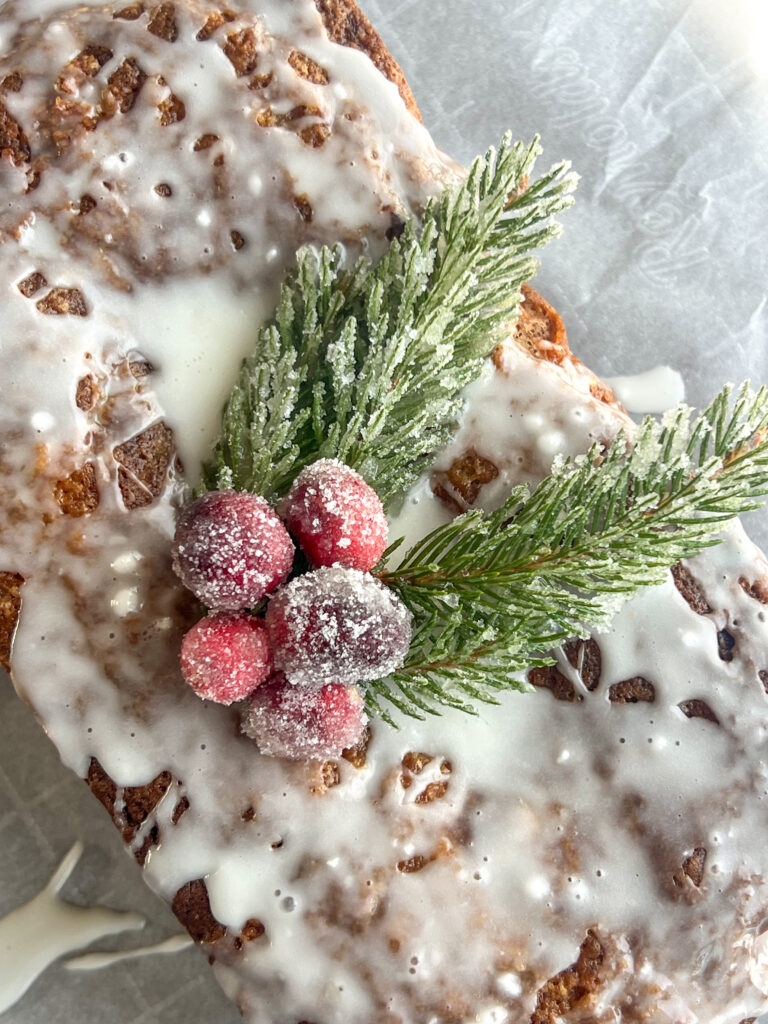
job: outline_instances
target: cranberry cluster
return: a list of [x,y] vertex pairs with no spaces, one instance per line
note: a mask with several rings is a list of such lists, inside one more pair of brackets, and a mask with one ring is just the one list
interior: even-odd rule
[[[336,460],[322,459],[302,470],[277,512],[259,495],[229,491],[210,492],[186,507],[179,517],[173,545],[173,567],[183,582],[211,611],[184,636],[181,651],[182,675],[200,697],[225,704],[248,700],[242,715],[242,730],[256,741],[262,753],[295,759],[335,756],[358,740],[367,722],[357,682],[382,677],[402,664],[411,642],[411,615],[395,594],[369,573],[386,548],[388,529],[380,499],[358,473]],[[292,577],[296,553],[291,533],[300,546],[312,569]],[[271,594],[263,617],[250,612]]]

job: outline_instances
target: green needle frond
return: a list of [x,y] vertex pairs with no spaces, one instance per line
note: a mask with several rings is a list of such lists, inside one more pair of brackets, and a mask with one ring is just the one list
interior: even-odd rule
[[377,573],[412,610],[416,628],[405,666],[367,693],[370,705],[378,710],[387,699],[410,715],[424,716],[424,704],[469,708],[473,701],[495,702],[501,689],[525,689],[523,669],[548,662],[547,651],[564,640],[606,626],[622,603],[639,590],[665,581],[670,566],[719,542],[718,531],[739,513],[758,507],[768,488],[768,388],[753,392],[746,383],[735,392],[727,386],[696,419],[685,405],[668,414],[661,423],[647,417],[632,440],[621,431],[607,450],[596,444],[585,456],[556,462],[550,475],[532,493],[518,487],[500,509],[488,514],[473,510],[432,532],[404,554],[398,567]]
[[428,203],[420,222],[410,219],[377,264],[363,258],[349,267],[340,247],[300,250],[296,268],[283,283],[279,306],[271,322],[260,330],[253,354],[246,359],[224,411],[222,432],[212,460],[204,467],[203,486],[208,489],[226,487],[257,492],[272,501],[281,496],[305,465],[321,457],[338,458],[359,471],[378,492],[386,507],[407,489],[453,432],[462,408],[461,390],[480,373],[483,362],[497,343],[499,330],[516,319],[521,284],[533,276],[538,265],[532,253],[560,231],[551,217],[571,204],[576,179],[562,163],[532,184],[528,183],[540,145],[514,143],[509,135],[472,164],[465,180]]

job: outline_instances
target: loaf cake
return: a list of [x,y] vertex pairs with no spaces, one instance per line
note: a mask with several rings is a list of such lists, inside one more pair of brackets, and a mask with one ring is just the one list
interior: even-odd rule
[[[457,1024],[470,1021],[749,1024],[768,1006],[768,856],[765,852],[768,563],[735,524],[718,548],[674,567],[666,583],[633,599],[604,634],[564,645],[556,666],[530,670],[535,695],[510,694],[474,719],[455,712],[393,728],[378,720],[342,757],[306,763],[263,757],[239,731],[237,710],[199,701],[180,679],[179,637],[200,612],[170,570],[174,520],[218,432],[220,408],[299,245],[337,242],[376,257],[408,216],[463,172],[431,142],[403,75],[352,0],[190,0],[69,4],[62,0],[8,0],[2,9],[4,50],[0,70],[0,261],[7,292],[2,336],[3,398],[0,408],[0,658],[69,767],[87,782],[153,886],[208,955],[219,980],[247,1021],[268,1024]],[[571,354],[562,320],[529,286],[516,325],[468,394],[460,429],[390,524],[390,536],[414,540],[467,507],[496,507],[514,484],[542,479],[556,454],[573,455],[615,435],[628,419],[608,389]]]

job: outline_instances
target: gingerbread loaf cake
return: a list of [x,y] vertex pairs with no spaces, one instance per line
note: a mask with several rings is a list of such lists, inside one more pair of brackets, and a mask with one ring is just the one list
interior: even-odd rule
[[[300,763],[262,756],[239,731],[237,710],[200,701],[182,682],[178,662],[179,637],[199,612],[170,569],[175,515],[217,434],[222,403],[300,245],[338,242],[375,257],[408,216],[463,172],[433,145],[400,70],[352,0],[190,0],[67,4],[64,0],[6,0],[0,71],[0,270],[5,286],[0,417],[0,659],[70,768],[88,783],[154,887],[209,956],[220,982],[248,1022],[263,1024],[458,1024],[462,1022],[746,1024],[768,1007],[768,856],[765,851],[768,672],[768,563],[735,524],[720,546],[673,569],[666,584],[635,597],[604,634],[565,645],[556,667],[531,670],[534,696],[512,694],[476,719],[451,712],[395,729],[374,720],[360,743],[335,759]],[[529,287],[517,323],[468,394],[461,427],[390,525],[390,535],[415,539],[467,507],[496,507],[515,483],[541,480],[557,454],[576,455],[628,422],[609,390],[571,354],[561,318]]]

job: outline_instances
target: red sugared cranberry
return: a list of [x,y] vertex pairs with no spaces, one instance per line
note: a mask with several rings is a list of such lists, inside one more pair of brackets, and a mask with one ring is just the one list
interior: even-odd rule
[[201,698],[227,705],[244,699],[269,677],[271,670],[271,660],[268,637],[263,621],[244,614],[215,613],[207,616],[192,627],[183,638],[180,657],[183,677]]
[[279,590],[268,605],[266,620],[275,666],[294,683],[316,688],[333,681],[347,684],[362,680],[381,678],[402,665],[411,642],[411,614],[398,597],[378,580],[357,570],[334,566],[319,569],[296,578]]
[[368,571],[379,561],[387,545],[388,527],[380,498],[357,472],[337,460],[321,459],[305,468],[295,480],[283,504],[288,527],[311,562],[318,566],[338,565]]
[[367,721],[361,696],[357,688],[331,682],[317,691],[291,685],[282,675],[277,675],[256,690],[242,715],[242,731],[255,740],[262,754],[296,760],[335,757],[359,740]]
[[217,491],[206,494],[183,509],[179,518],[173,543],[173,567],[185,585],[208,607],[216,610],[235,611],[254,606],[268,593],[272,592],[289,574],[293,564],[294,546],[282,522],[266,500],[256,495],[231,491]]

